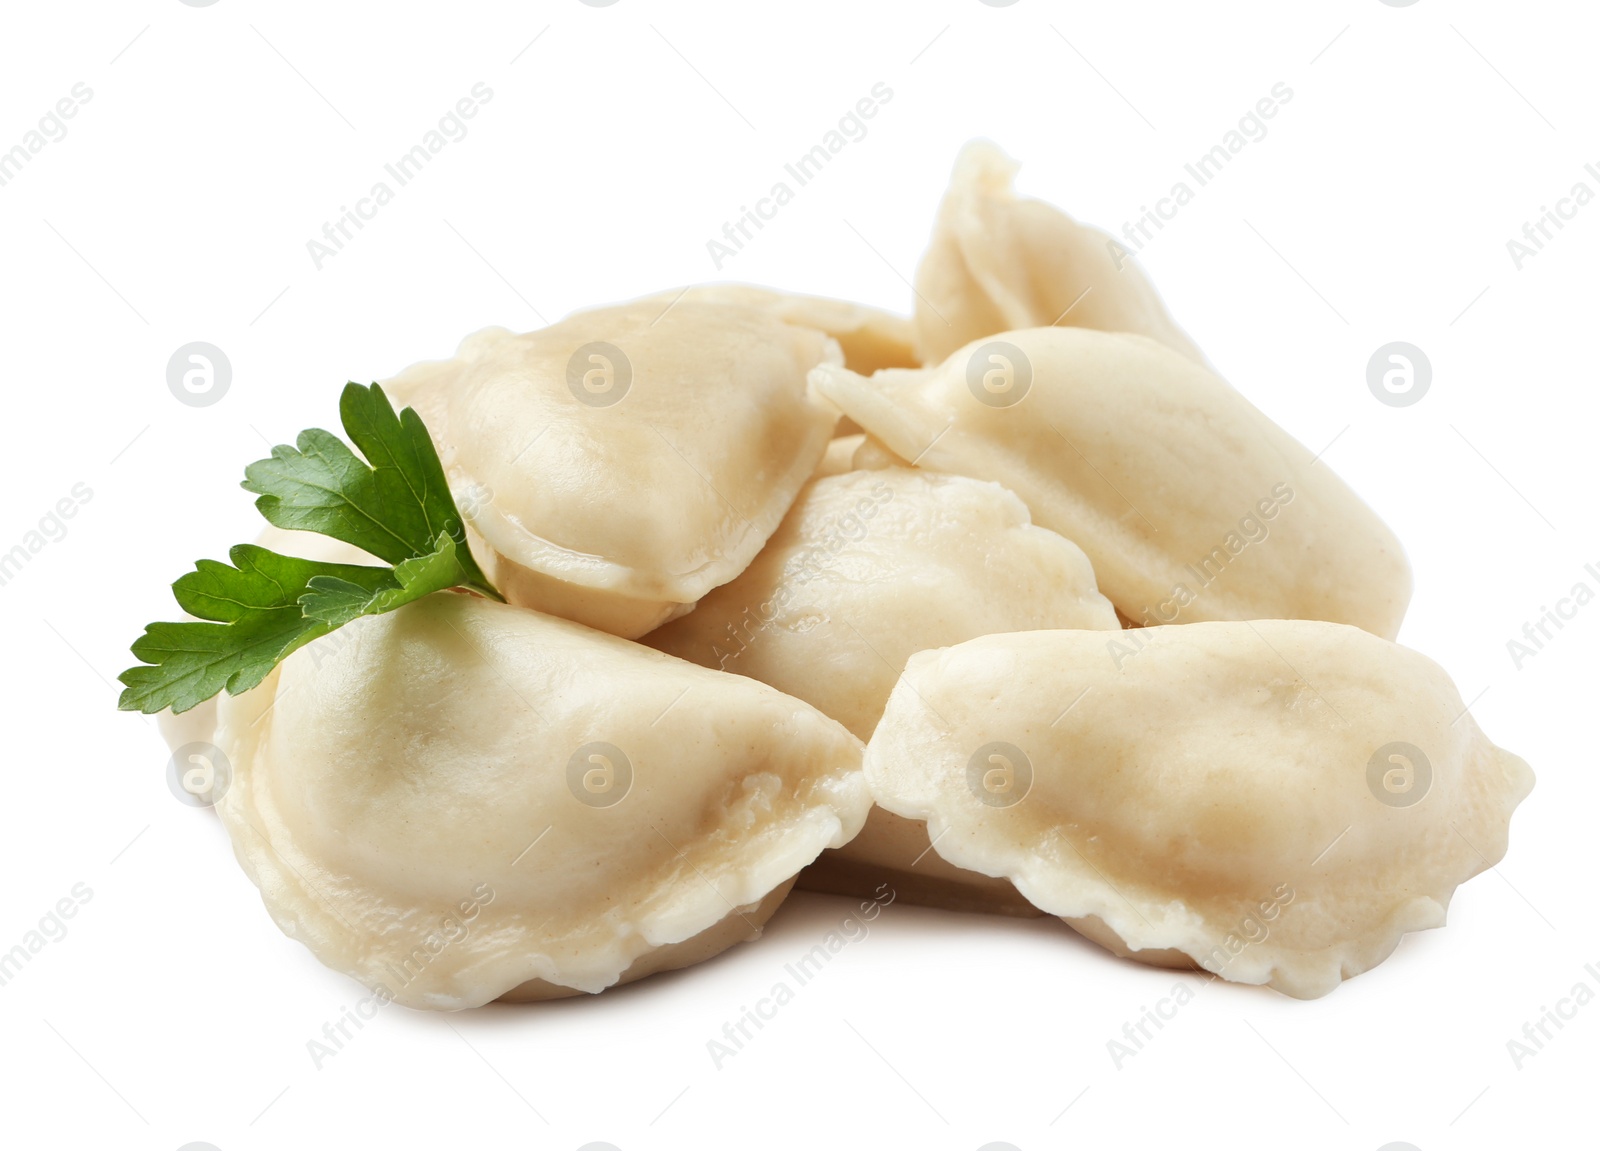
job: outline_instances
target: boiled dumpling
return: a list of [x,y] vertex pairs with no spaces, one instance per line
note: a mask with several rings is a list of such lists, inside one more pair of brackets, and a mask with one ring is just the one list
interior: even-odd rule
[[974,340],[1006,331],[1058,324],[1147,335],[1196,362],[1204,362],[1200,352],[1173,321],[1143,271],[1106,233],[1077,222],[1051,204],[1017,197],[1011,186],[1019,165],[989,141],[976,140],[961,151],[928,248],[917,271],[915,327],[918,348],[924,363],[935,363]]
[[832,366],[811,374],[818,387],[886,448],[923,468],[1000,482],[1023,498],[1037,523],[1072,539],[1091,558],[1101,590],[1129,620],[1142,625],[1236,619],[1306,618],[1353,624],[1390,639],[1396,634],[1411,594],[1408,564],[1396,537],[1330,469],[1210,371],[1146,337],[1068,328],[1038,328],[963,348],[935,369],[882,371],[869,379]]
[[452,361],[417,365],[382,385],[393,399],[415,407],[432,433],[486,575],[509,600],[631,638],[686,610],[707,591],[738,574],[753,559],[821,457],[839,414],[806,387],[806,371],[819,364],[841,362],[836,342],[819,330],[786,323],[772,308],[733,301],[686,298],[667,308],[654,299],[584,312],[528,335],[490,328],[466,339]]
[[1533,787],[1528,764],[1488,742],[1442,668],[1417,653],[1351,627],[1320,622],[1265,620],[1152,628],[1118,633],[1043,631],[991,636],[912,657],[868,746],[864,764],[877,803],[908,819],[925,820],[936,851],[955,865],[1010,880],[1031,902],[1122,954],[1162,965],[1196,965],[1232,981],[1269,985],[1295,997],[1316,997],[1388,957],[1403,933],[1442,925],[1455,887],[1503,858],[1512,811]]
[[460,594],[441,593],[382,616],[364,618],[293,653],[256,691],[220,700],[218,743],[233,765],[233,782],[217,805],[239,858],[278,924],[323,961],[398,1003],[436,1009],[466,1008],[501,997],[542,998],[588,992],[701,959],[759,931],[798,871],[821,851],[856,834],[869,806],[857,739],[809,706],[752,680],[715,673],[565,620]]
[[[896,467],[829,476],[809,483],[763,552],[741,576],[710,593],[693,612],[652,633],[644,642],[689,661],[758,679],[815,706],[863,739],[869,738],[905,662],[914,653],[996,632],[1042,628],[1119,629],[1112,606],[1096,589],[1094,573],[1080,548],[1055,533],[1033,525],[1022,501],[996,484]],[[907,902],[1006,910],[1022,903],[1008,886],[950,867],[929,853],[925,831],[876,809],[862,835],[802,877],[802,885],[867,896],[886,878]]]
[[830,441],[822,459],[813,473],[813,478],[842,474],[854,470],[854,459],[867,437],[861,433],[854,434],[837,436]]
[[689,661],[755,678],[816,706],[864,740],[869,737],[906,660],[916,652],[996,632],[1048,628],[1118,629],[1112,605],[1098,592],[1089,560],[1072,541],[1032,524],[1023,502],[997,484],[901,467],[826,476],[808,484],[764,550],[740,576],[707,595],[693,612],[649,634],[647,644]]
[[846,366],[863,374],[889,367],[913,367],[919,365],[912,324],[908,318],[870,306],[850,301],[786,292],[751,285],[712,283],[660,293],[650,299],[666,307],[689,300],[763,308],[788,323],[821,331],[838,341]]

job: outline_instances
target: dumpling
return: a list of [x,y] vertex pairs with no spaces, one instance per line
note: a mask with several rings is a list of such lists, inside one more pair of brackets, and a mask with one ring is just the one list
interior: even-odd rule
[[838,299],[790,293],[752,285],[713,283],[665,292],[649,298],[664,307],[686,299],[716,303],[728,303],[767,310],[787,323],[822,331],[837,341],[844,357],[844,364],[852,370],[868,374],[886,367],[919,367],[912,322],[908,318],[867,305]]
[[[906,660],[916,652],[996,632],[1042,628],[1119,629],[1111,604],[1098,592],[1088,559],[1071,541],[1031,523],[1026,507],[1010,492],[993,483],[895,467],[829,476],[809,483],[767,546],[745,573],[709,594],[694,611],[649,635],[643,642],[692,662],[757,679],[815,706],[865,740],[870,736]],[[866,896],[887,878],[906,901],[1002,910],[1023,904],[1009,887],[950,867],[928,853],[925,831],[877,809],[856,841],[825,857],[801,884]]]
[[883,371],[869,379],[832,366],[812,372],[816,386],[889,450],[923,468],[999,482],[1022,497],[1037,523],[1074,540],[1091,559],[1101,590],[1129,620],[1142,625],[1236,619],[1306,618],[1353,624],[1390,639],[1397,633],[1410,596],[1410,572],[1399,541],[1330,469],[1210,371],[1146,337],[1063,327],[1017,331],[960,350],[935,369]]
[[917,348],[924,363],[936,363],[973,340],[1007,331],[1058,324],[1147,335],[1199,364],[1204,357],[1173,321],[1141,268],[1103,231],[1078,223],[1051,204],[1018,197],[1011,187],[1019,165],[987,140],[974,140],[960,152],[929,245],[915,276]]
[[440,593],[383,616],[360,619],[292,654],[256,691],[220,700],[218,742],[232,763],[233,781],[217,805],[238,857],[279,926],[329,966],[361,980],[385,1000],[436,1010],[472,1007],[500,997],[531,999],[591,992],[707,957],[757,933],[798,872],[824,848],[855,835],[869,806],[857,739],[807,705],[748,679],[715,673],[570,622],[460,594]]
[[1112,606],[1098,591],[1090,561],[1071,541],[1031,523],[1027,509],[1015,495],[994,483],[897,467],[826,476],[809,482],[764,550],[739,577],[707,594],[694,611],[646,636],[648,645],[694,663],[755,678],[815,706],[863,739],[869,738],[906,660],[914,653],[995,632],[1047,628],[1119,629]]
[[1234,982],[1266,984],[1295,997],[1316,997],[1387,958],[1405,932],[1441,926],[1454,888],[1504,857],[1512,812],[1534,784],[1527,763],[1487,741],[1444,671],[1422,655],[1351,627],[1311,621],[1264,620],[1150,628],[1119,633],[1044,631],[991,636],[912,657],[868,746],[864,766],[877,803],[908,819],[925,820],[936,852],[955,865],[1010,880],[1032,903],[1121,954],[1161,965],[1196,965]]
[[866,436],[860,432],[856,434],[837,436],[830,441],[822,459],[813,473],[813,478],[842,474],[854,470],[854,460],[857,452],[866,440]]
[[837,344],[821,331],[786,323],[769,306],[686,298],[667,308],[655,299],[588,311],[528,335],[491,328],[466,338],[453,361],[419,364],[382,385],[394,400],[415,407],[433,435],[469,529],[469,541],[491,581],[513,603],[570,618],[629,638],[681,613],[712,588],[738,574],[760,549],[823,454],[839,414],[805,385],[809,368],[841,360]]

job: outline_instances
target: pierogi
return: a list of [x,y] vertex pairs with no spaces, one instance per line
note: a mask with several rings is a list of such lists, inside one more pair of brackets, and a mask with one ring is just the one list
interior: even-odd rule
[[785,292],[753,285],[715,283],[700,285],[664,292],[648,298],[666,308],[686,300],[714,303],[727,303],[766,310],[787,323],[822,331],[839,343],[845,365],[856,372],[869,373],[888,367],[919,367],[912,322],[906,317],[852,301]]
[[995,481],[1020,495],[1037,523],[1071,539],[1091,558],[1100,589],[1127,618],[1142,625],[1215,620],[1316,619],[1353,624],[1389,639],[1396,635],[1410,596],[1410,572],[1400,544],[1385,525],[1328,467],[1210,371],[1146,337],[1067,328],[1038,328],[962,348],[935,369],[882,371],[869,378],[830,365],[813,371],[812,382],[873,437],[856,455],[857,464],[874,441],[922,468]]
[[1118,628],[1113,609],[1098,591],[1088,559],[1071,541],[1032,524],[1023,502],[996,484],[896,467],[823,477],[808,484],[767,546],[740,576],[707,595],[693,612],[649,634],[647,644],[689,661],[758,679],[815,706],[863,739],[869,738],[906,659],[917,652],[996,632],[1045,628]]
[[700,962],[757,936],[794,887],[964,911],[1057,918],[1115,955],[1312,999],[1386,959],[1406,932],[1441,926],[1457,886],[1503,858],[1513,811],[1534,785],[1529,765],[1486,739],[1443,669],[1395,642],[1412,590],[1402,545],[1348,485],[1211,370],[1121,242],[1013,189],[1018,164],[981,139],[960,152],[915,279],[913,314],[743,284],[696,285],[588,310],[529,334],[490,327],[464,339],[452,359],[416,364],[381,384],[403,422],[369,389],[348,385],[340,417],[363,462],[314,429],[248,474],[264,515],[378,545],[372,524],[401,543],[388,562],[325,535],[269,527],[256,542],[277,554],[382,570],[326,570],[233,549],[237,568],[205,561],[173,587],[192,624],[150,624],[118,707],[153,712],[173,750],[168,780],[182,802],[215,807],[241,865],[281,930],[386,1002],[433,1011],[580,996]]
[[462,594],[437,593],[386,615],[364,618],[293,653],[256,690],[220,702],[217,742],[232,764],[233,780],[217,805],[238,857],[279,926],[329,966],[366,983],[385,1000],[432,1009],[463,1009],[501,997],[536,999],[590,992],[706,957],[758,932],[803,865],[857,834],[869,806],[858,739],[813,708],[753,680],[713,672],[571,622]]
[[855,470],[855,456],[867,439],[863,432],[837,436],[830,441],[822,459],[813,473],[813,479],[846,473]]
[[1058,325],[1137,333],[1151,337],[1196,362],[1205,362],[1196,347],[1174,322],[1139,265],[1107,233],[1077,222],[1049,203],[1018,197],[1011,187],[1019,165],[988,140],[974,140],[959,155],[927,249],[916,273],[916,345],[924,363],[935,363],[974,340],[1012,330]]
[[1512,812],[1534,784],[1528,765],[1483,736],[1447,675],[1426,657],[1352,627],[1312,621],[1266,620],[1156,627],[1116,633],[1041,631],[989,636],[913,657],[868,745],[864,766],[877,803],[908,819],[925,821],[935,851],[954,865],[1011,881],[1029,901],[1120,954],[1159,965],[1195,966],[1237,983],[1266,984],[1294,997],[1317,997],[1387,958],[1405,932],[1441,926],[1454,888],[1504,856]]
[[[1032,524],[1022,501],[996,484],[896,467],[819,478],[809,483],[763,552],[742,575],[708,595],[693,612],[652,633],[643,642],[696,663],[752,677],[815,706],[863,739],[869,738],[906,660],[916,652],[997,632],[1043,628],[1119,629],[1111,604],[1098,592],[1088,560],[1072,542]],[[825,857],[802,877],[801,886],[867,896],[887,880],[905,901],[955,907],[1026,911],[1010,886],[949,867],[930,852],[922,829],[878,808],[859,837]]]
[[393,399],[416,408],[432,434],[469,530],[469,542],[492,583],[513,603],[569,618],[626,637],[638,636],[686,610],[712,588],[740,573],[755,556],[821,458],[839,414],[805,384],[809,368],[842,360],[837,343],[822,331],[785,322],[773,305],[690,296],[667,306],[659,297],[585,312],[526,335],[492,327],[467,338],[452,361],[418,364],[381,385]]

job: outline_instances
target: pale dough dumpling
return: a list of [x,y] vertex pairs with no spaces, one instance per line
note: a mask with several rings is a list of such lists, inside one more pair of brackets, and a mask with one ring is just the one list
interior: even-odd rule
[[1018,197],[1011,187],[1019,165],[988,140],[975,140],[960,153],[927,250],[916,273],[916,339],[923,363],[935,363],[973,340],[1005,331],[1058,324],[1147,335],[1196,362],[1204,362],[1200,352],[1171,318],[1142,269],[1105,232],[1079,223],[1051,204]]
[[583,312],[542,330],[520,335],[492,327],[465,339],[453,361],[419,364],[382,385],[396,401],[415,407],[431,432],[469,528],[469,540],[492,582],[511,601],[632,638],[681,613],[712,588],[738,574],[753,558],[821,457],[839,414],[806,387],[806,371],[819,364],[841,362],[838,345],[821,331],[785,322],[773,308],[735,301],[686,298],[667,308],[657,298]]
[[293,654],[255,691],[220,701],[218,743],[233,765],[233,781],[217,805],[238,857],[279,926],[329,966],[410,1007],[469,1008],[500,997],[542,998],[588,992],[706,957],[757,933],[803,865],[858,832],[870,803],[860,768],[860,741],[809,706],[752,680],[716,673],[567,621],[459,594],[441,592],[386,615],[361,619]]
[[908,658],[917,652],[996,632],[1051,628],[1118,629],[1112,605],[1099,593],[1089,559],[1070,540],[1032,524],[1023,502],[998,484],[898,467],[825,476],[808,484],[766,547],[740,576],[704,597],[694,611],[646,636],[649,645],[692,662],[754,678],[806,701],[866,740]]
[[909,819],[926,820],[937,852],[956,865],[1009,880],[1033,903],[1116,951],[1162,965],[1189,963],[1237,982],[1268,985],[1295,997],[1317,997],[1389,956],[1404,932],[1441,926],[1454,888],[1504,857],[1512,811],[1532,788],[1528,764],[1487,741],[1444,671],[1422,655],[1351,627],[1320,622],[1265,620],[1162,627],[1117,633],[1046,631],[991,636],[913,657],[868,746],[864,765],[877,803]]
[[[1045,628],[1119,629],[1112,606],[1098,591],[1089,561],[1071,541],[1031,523],[1023,502],[996,484],[896,467],[829,476],[810,482],[764,550],[742,575],[708,595],[694,611],[651,634],[643,642],[698,664],[752,677],[806,701],[865,739],[870,736],[905,662],[914,653],[996,632]],[[951,868],[929,852],[924,831],[876,809],[862,834],[801,879],[803,884],[868,896],[885,877],[907,901],[1004,910],[1020,902],[1009,886]]]
[[664,292],[649,298],[664,308],[686,300],[731,304],[764,309],[788,323],[822,331],[838,342],[847,368],[867,374],[888,367],[916,367],[921,363],[916,351],[912,322],[909,318],[852,301],[785,292],[753,285],[712,283]]
[[857,453],[865,442],[867,438],[862,432],[848,435],[839,435],[830,441],[824,454],[813,473],[813,478],[843,474],[855,469],[854,460]]
[[1306,618],[1353,624],[1390,639],[1396,634],[1410,598],[1410,572],[1399,541],[1380,520],[1328,467],[1209,370],[1145,337],[1066,328],[1019,330],[961,350],[935,369],[881,371],[869,379],[832,366],[811,373],[818,387],[887,449],[923,468],[999,482],[1022,497],[1037,523],[1072,539],[1091,558],[1101,590],[1129,620],[1142,625],[1236,619]]

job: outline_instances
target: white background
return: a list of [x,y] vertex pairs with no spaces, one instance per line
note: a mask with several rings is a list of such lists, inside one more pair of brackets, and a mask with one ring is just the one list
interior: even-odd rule
[[[446,5],[133,1],[7,7],[0,39],[0,148],[10,147],[81,80],[94,96],[0,194],[0,305],[8,366],[0,473],[0,551],[10,547],[79,482],[94,493],[60,538],[0,590],[9,774],[0,824],[0,951],[81,881],[94,897],[0,994],[4,1143],[43,1147],[486,1147],[925,1146],[1271,1145],[1310,1148],[1580,1146],[1600,1057],[1600,1005],[1589,1005],[1518,1071],[1505,1044],[1600,962],[1592,847],[1600,791],[1593,737],[1600,606],[1589,606],[1519,671],[1505,644],[1597,564],[1594,331],[1600,206],[1589,206],[1519,272],[1505,244],[1600,161],[1592,5],[1350,1],[1302,5],[863,3],[468,2]],[[257,530],[241,467],[307,425],[332,426],[339,386],[451,353],[460,336],[489,323],[525,330],[578,307],[719,276],[859,299],[900,310],[958,145],[987,134],[1024,162],[1021,189],[1118,231],[1281,80],[1294,99],[1140,256],[1176,316],[1230,381],[1345,476],[1408,543],[1417,592],[1401,639],[1443,663],[1489,735],[1531,761],[1540,783],[1515,820],[1508,860],[1460,890],[1446,929],[1408,938],[1390,961],[1314,1003],[1229,985],[1211,986],[1119,1071],[1105,1043],[1171,987],[1175,976],[1112,960],[1062,927],[891,908],[735,1058],[715,1070],[705,1044],[850,910],[843,899],[795,897],[760,941],[698,968],[585,1001],[439,1017],[390,1007],[319,1071],[305,1044],[362,993],[275,930],[211,815],[173,801],[155,724],[115,711],[115,680],[143,623],[171,616],[170,580]],[[718,274],[705,243],[881,80],[895,95],[855,143]],[[319,272],[305,245],[480,80],[494,98],[434,163]],[[1381,405],[1365,386],[1368,356],[1392,339],[1418,344],[1434,365],[1432,391],[1407,409]],[[231,390],[210,408],[180,405],[165,384],[168,356],[194,339],[221,346],[234,366]]]

